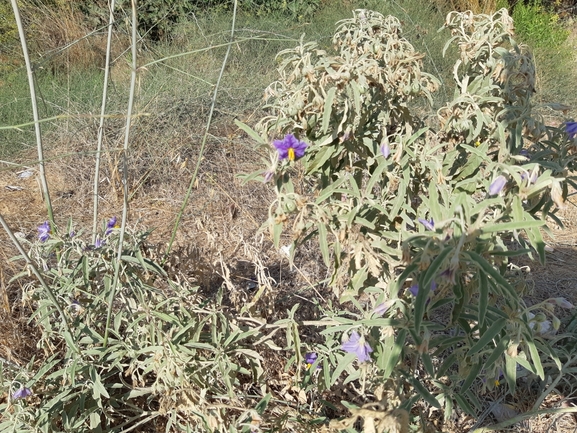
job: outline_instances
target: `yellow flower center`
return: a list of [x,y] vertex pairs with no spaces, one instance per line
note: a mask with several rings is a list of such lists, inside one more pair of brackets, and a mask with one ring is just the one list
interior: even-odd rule
[[294,161],[295,159],[295,152],[293,148],[291,146],[288,150],[288,158],[290,161]]

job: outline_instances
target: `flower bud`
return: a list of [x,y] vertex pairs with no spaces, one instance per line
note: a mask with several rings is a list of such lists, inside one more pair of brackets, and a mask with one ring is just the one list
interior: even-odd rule
[[499,194],[503,189],[507,182],[506,178],[502,175],[500,175],[492,182],[489,188],[489,195],[493,196]]
[[546,301],[549,302],[547,303],[553,304],[562,308],[569,309],[575,308],[573,304],[572,304],[566,299],[562,297],[558,297],[560,298],[552,298]]
[[381,144],[380,149],[381,154],[383,155],[386,160],[390,155],[391,152],[388,143],[384,142],[386,143]]

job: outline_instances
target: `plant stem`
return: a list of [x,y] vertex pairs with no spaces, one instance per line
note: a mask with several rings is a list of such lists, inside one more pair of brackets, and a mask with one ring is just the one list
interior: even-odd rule
[[48,188],[45,172],[43,152],[43,147],[41,130],[39,121],[39,117],[33,71],[27,47],[26,39],[18,5],[17,0],[11,0],[12,5],[20,39],[27,72],[31,100],[37,148],[40,179],[43,196],[47,208],[48,218],[52,227],[55,226],[53,211]]
[[104,124],[106,108],[108,83],[109,79],[111,51],[112,29],[114,21],[114,17],[113,13],[115,8],[115,0],[111,0],[109,3],[109,10],[110,12],[109,19],[106,54],[103,83],[103,89],[101,107],[100,121],[98,130],[97,149],[95,167],[93,194],[93,219],[92,242],[93,244],[96,240],[98,220],[99,188],[100,176],[99,178],[100,170],[101,157],[103,138]]
[[132,14],[132,61],[131,76],[124,141],[122,153],[122,172],[123,204],[122,217],[118,243],[118,247],[117,256],[115,264],[115,273],[109,297],[105,331],[103,346],[107,347],[108,336],[112,312],[113,302],[115,297],[119,279],[119,275],[121,264],[123,244],[127,219],[128,205],[128,189],[127,182],[128,172],[128,148],[130,131],[132,119],[137,68],[137,25],[136,0],[131,0]]

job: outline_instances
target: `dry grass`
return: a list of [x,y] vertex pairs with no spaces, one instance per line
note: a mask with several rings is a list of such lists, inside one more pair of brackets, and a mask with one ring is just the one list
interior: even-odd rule
[[[54,73],[68,72],[73,69],[78,70],[92,70],[104,68],[106,53],[106,28],[101,30],[89,28],[84,16],[73,2],[61,2],[57,7],[44,5],[40,3],[33,6],[24,7],[22,11],[30,34],[31,49],[37,66],[48,69]],[[129,47],[128,37],[116,31],[114,35],[115,40],[112,58],[116,59]]]

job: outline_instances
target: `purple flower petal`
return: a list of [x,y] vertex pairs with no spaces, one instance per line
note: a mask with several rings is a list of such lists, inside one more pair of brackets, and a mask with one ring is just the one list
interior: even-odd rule
[[[418,284],[414,284],[408,289],[411,294],[416,297],[417,297],[418,294],[420,289]],[[436,282],[434,281],[431,282],[430,291],[433,292],[436,290],[437,286]]]
[[[305,353],[305,358],[306,368],[309,369],[313,366],[312,365],[316,362],[318,358],[318,354],[315,352]],[[317,369],[321,369],[320,365],[317,365]]]
[[46,242],[50,237],[51,228],[49,223],[50,222],[46,221],[38,227],[38,237],[41,243],[42,242]]
[[304,156],[306,150],[308,146],[305,142],[300,141],[292,134],[287,134],[284,139],[280,140],[274,140],[273,143],[279,154],[279,159],[282,160],[288,159],[291,161],[293,161]]
[[500,175],[492,182],[489,188],[489,195],[493,196],[499,194],[503,189],[507,182],[506,178],[502,175]]
[[26,398],[31,395],[32,395],[32,391],[29,389],[25,387],[22,387],[13,393],[12,398],[13,400]]
[[419,218],[418,217],[418,222],[422,224],[427,230],[433,231],[435,230],[434,221],[432,217],[430,221],[429,221],[425,219]]
[[119,225],[117,224],[117,220],[116,216],[113,216],[108,222],[106,227],[105,236],[108,236],[111,232],[112,234],[113,229],[119,228]]
[[569,137],[569,138],[574,139],[577,134],[577,122],[566,122],[565,125],[565,130]]
[[391,299],[376,306],[373,311],[374,313],[380,316],[384,315],[388,310],[395,302],[396,301]]
[[341,349],[348,353],[355,353],[357,357],[360,362],[366,362],[370,360],[370,354],[373,350],[368,343],[365,342],[364,337],[361,337],[356,331],[352,331],[348,341],[342,344]]

